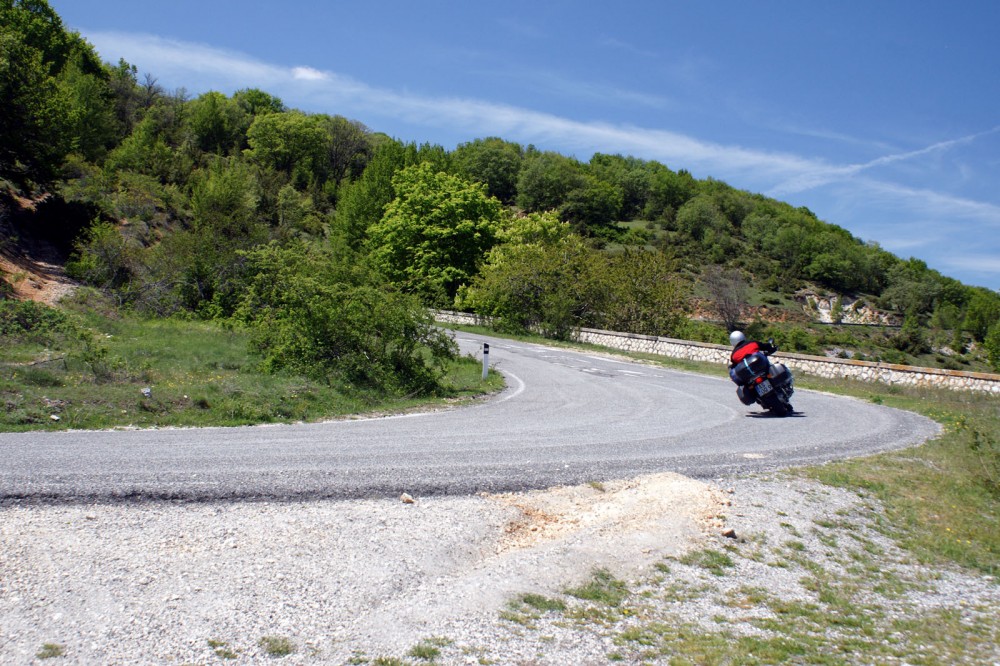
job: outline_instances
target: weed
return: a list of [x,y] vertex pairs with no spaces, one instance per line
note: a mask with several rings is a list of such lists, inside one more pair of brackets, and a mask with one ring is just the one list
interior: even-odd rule
[[63,657],[66,653],[65,647],[63,645],[55,643],[44,643],[36,656],[40,660]]
[[264,636],[259,640],[259,644],[269,656],[276,657],[282,657],[287,656],[295,652],[295,645],[291,640],[285,637],[275,636]]
[[217,656],[223,659],[234,659],[238,658],[238,653],[231,649],[226,642],[217,640],[209,639],[208,644]]
[[440,656],[441,652],[440,648],[453,644],[451,640],[444,638],[436,637],[424,640],[412,647],[408,653],[409,656],[427,661],[434,661]]
[[722,552],[712,549],[703,549],[705,550],[694,551],[686,554],[679,559],[680,563],[690,566],[697,566],[705,569],[714,575],[719,576],[725,575],[727,569],[735,568],[735,563],[730,556]]
[[543,612],[550,611],[564,611],[566,607],[565,603],[558,599],[546,597],[542,595],[534,594],[525,594],[520,597],[520,602],[531,607]]
[[392,657],[377,657],[370,662],[374,666],[407,666],[406,662],[398,658]]
[[618,607],[628,594],[628,589],[625,583],[616,579],[605,569],[599,569],[593,573],[591,581],[581,586],[566,590],[566,594],[588,601],[592,601],[614,607]]

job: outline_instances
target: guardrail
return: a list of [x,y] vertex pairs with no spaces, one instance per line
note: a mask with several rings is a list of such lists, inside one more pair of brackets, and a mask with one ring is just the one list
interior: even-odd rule
[[[775,356],[794,371],[829,378],[840,378],[902,386],[943,388],[954,390],[980,392],[1000,396],[1000,375],[995,374],[930,368],[823,357],[779,351]],[[577,341],[624,351],[723,364],[727,364],[731,348],[727,346],[661,337],[583,328],[576,333]],[[486,324],[490,323],[474,314],[435,310],[436,319],[445,323]]]

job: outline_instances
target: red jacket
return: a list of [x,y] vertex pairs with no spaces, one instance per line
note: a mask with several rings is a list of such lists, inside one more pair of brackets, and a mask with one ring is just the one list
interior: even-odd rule
[[744,359],[746,357],[761,350],[760,345],[754,341],[744,341],[735,347],[731,354],[730,365],[732,366]]

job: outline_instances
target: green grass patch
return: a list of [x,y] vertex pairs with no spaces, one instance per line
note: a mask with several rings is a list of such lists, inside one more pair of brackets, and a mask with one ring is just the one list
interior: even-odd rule
[[289,638],[278,636],[264,636],[258,641],[259,646],[271,657],[285,657],[295,652],[295,645]]
[[691,566],[696,566],[704,569],[716,576],[722,576],[726,574],[728,570],[735,567],[735,563],[731,556],[715,549],[704,549],[687,553],[678,559],[680,563]]
[[584,600],[617,608],[627,596],[629,592],[626,584],[622,581],[618,580],[606,569],[599,569],[593,573],[591,580],[583,585],[565,590],[566,594]]
[[[7,336],[0,340],[7,347],[0,368],[0,431],[189,426],[238,426],[265,423],[305,422],[363,413],[403,412],[462,401],[501,389],[504,379],[495,371],[483,382],[480,362],[466,356],[449,364],[439,395],[421,398],[381,394],[335,385],[289,373],[268,374],[258,370],[258,360],[248,352],[247,333],[214,323],[171,319],[153,320],[127,316],[114,319],[89,312],[67,315],[36,335]],[[73,333],[58,322],[75,321]],[[78,331],[89,332],[83,340]]]
[[67,651],[63,645],[55,643],[44,643],[36,656],[40,660],[42,660],[65,657]]

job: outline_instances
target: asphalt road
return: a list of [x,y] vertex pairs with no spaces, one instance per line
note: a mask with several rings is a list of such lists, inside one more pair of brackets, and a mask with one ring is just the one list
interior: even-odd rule
[[480,355],[484,340],[490,343],[490,362],[507,376],[508,389],[496,398],[473,406],[418,415],[263,427],[0,434],[0,501],[76,502],[257,500],[292,500],[442,494],[510,491],[630,477],[646,473],[672,471],[702,479],[857,456],[917,444],[938,432],[938,426],[927,418],[857,400],[797,389],[794,417],[772,418],[757,407],[743,407],[722,368],[718,377],[699,376],[590,354],[460,333],[456,336],[464,352]]

